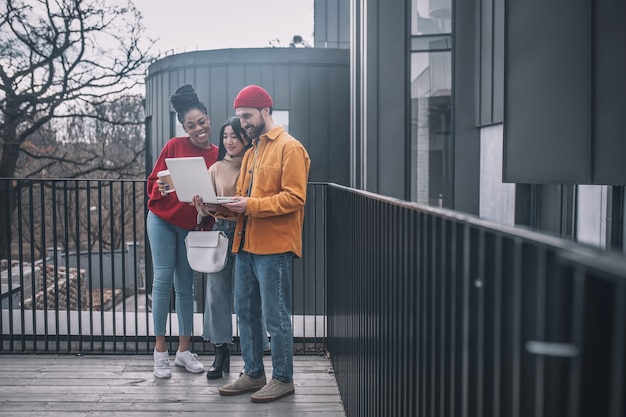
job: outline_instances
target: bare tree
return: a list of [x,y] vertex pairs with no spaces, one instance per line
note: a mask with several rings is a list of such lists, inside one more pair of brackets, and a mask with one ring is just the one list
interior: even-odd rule
[[[95,105],[91,113],[95,118],[86,117],[76,111],[75,115],[52,121],[45,128],[40,130],[22,145],[22,155],[27,157],[19,159],[17,167],[17,172],[28,172],[30,177],[77,178],[105,179],[112,178],[143,178],[145,174],[144,152],[145,148],[143,98],[139,96],[126,96],[114,102]],[[117,119],[115,122],[108,121]]]
[[[151,58],[149,52],[153,42],[143,38],[144,29],[141,23],[141,16],[132,3],[112,0],[6,0],[0,7],[0,177],[14,177],[19,172],[21,177],[42,176],[42,163],[33,171],[17,172],[19,155],[29,151],[28,140],[43,132],[53,120],[79,117],[121,125],[137,123],[121,118],[122,114],[95,110],[134,91],[143,81],[144,73]],[[15,192],[8,181],[0,181],[0,198],[15,199]],[[76,166],[85,168],[72,172],[77,177],[98,169],[83,161],[76,160]],[[0,225],[9,224],[11,213],[6,204],[0,204]],[[123,169],[120,159],[109,159],[113,165],[98,167],[108,172]],[[7,253],[6,234],[0,234],[0,258]],[[67,164],[72,160],[69,153],[62,157]],[[49,157],[48,167],[54,162]]]
[[[95,120],[77,116],[53,122],[33,136],[24,145],[23,155],[27,158],[20,158],[18,168],[32,172],[34,176],[63,179],[80,178],[82,181],[46,181],[36,185],[40,192],[30,193],[21,193],[21,207],[29,209],[21,211],[21,218],[14,219],[13,230],[18,231],[18,224],[22,226],[21,244],[31,244],[40,256],[52,243],[48,240],[53,236],[61,236],[71,230],[61,248],[66,251],[84,249],[118,249],[131,238],[124,236],[123,224],[128,225],[137,220],[134,208],[143,206],[143,187],[134,182],[108,181],[89,181],[93,179],[129,180],[145,178],[144,148],[145,144],[143,125],[144,115],[142,97],[127,97],[114,103],[97,105],[94,111],[102,117]],[[113,124],[102,121],[116,114],[134,124]],[[143,223],[137,225],[137,240],[143,240]],[[44,222],[40,218],[55,219],[55,222]]]

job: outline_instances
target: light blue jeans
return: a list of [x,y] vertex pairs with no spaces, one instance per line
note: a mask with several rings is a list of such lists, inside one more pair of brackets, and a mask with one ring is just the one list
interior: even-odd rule
[[149,211],[147,217],[147,231],[151,250],[154,273],[152,291],[152,308],[154,331],[155,336],[164,336],[166,332],[166,323],[170,308],[172,285],[176,293],[175,304],[178,320],[178,330],[179,336],[191,336],[193,321],[193,295],[194,273],[187,260],[186,251],[184,240],[189,231],[173,225]]
[[292,252],[272,255],[257,255],[240,250],[235,259],[235,276],[234,307],[239,319],[239,324],[242,356],[245,364],[244,371],[254,379],[264,374],[263,351],[265,336],[263,329],[263,319],[271,338],[272,376],[284,382],[292,381],[293,374],[293,337],[291,319],[291,269],[293,257]]
[[233,273],[235,256],[231,251],[234,231],[236,222],[217,219],[212,230],[219,230],[225,232],[229,239],[229,252],[226,266],[221,272],[207,274],[206,279],[206,297],[204,314],[203,333],[203,338],[210,341],[215,344],[232,343],[233,279]]

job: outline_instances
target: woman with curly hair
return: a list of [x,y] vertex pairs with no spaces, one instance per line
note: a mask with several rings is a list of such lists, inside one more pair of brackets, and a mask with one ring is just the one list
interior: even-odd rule
[[[164,146],[147,181],[148,204],[147,229],[151,250],[154,273],[152,291],[152,308],[154,331],[156,342],[154,350],[154,375],[159,378],[170,378],[171,372],[165,335],[167,319],[170,309],[172,285],[176,291],[175,304],[178,321],[179,344],[175,359],[175,365],[183,367],[190,373],[203,373],[204,367],[190,351],[193,319],[193,294],[194,272],[188,263],[184,241],[189,231],[196,228],[197,213],[194,205],[180,202],[174,192],[169,192],[166,184],[158,179],[157,175],[159,171],[167,169],[164,158],[202,156],[206,163],[207,169],[217,161],[218,147],[210,142],[211,125],[207,109],[191,85],[187,84],[179,88],[170,96],[170,101],[187,136],[171,138]],[[208,218],[210,223],[206,227],[212,227],[212,218]]]

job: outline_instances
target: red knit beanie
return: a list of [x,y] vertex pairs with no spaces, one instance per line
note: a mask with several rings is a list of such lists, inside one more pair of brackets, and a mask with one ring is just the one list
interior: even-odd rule
[[262,88],[256,85],[249,85],[242,89],[234,100],[234,108],[243,107],[259,108],[272,107],[273,103],[272,99],[268,92]]

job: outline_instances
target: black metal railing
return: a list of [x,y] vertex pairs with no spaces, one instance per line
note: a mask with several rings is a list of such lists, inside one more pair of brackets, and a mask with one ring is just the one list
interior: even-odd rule
[[499,225],[454,212],[421,206],[331,184],[327,191],[327,248],[328,346],[347,416],[618,416],[626,414],[626,260],[623,254],[611,253],[521,229]]
[[[24,179],[0,179],[0,256],[2,260],[0,332],[2,339],[1,352],[149,353],[152,348],[150,301],[151,281],[151,260],[145,232],[146,201],[144,180]],[[306,217],[304,251],[306,255],[294,261],[293,286],[293,322],[296,353],[319,353],[325,351],[324,253],[323,248],[324,228],[319,226],[323,218],[323,208],[316,200],[323,202],[324,188],[319,185],[310,185]],[[205,287],[205,276],[197,273],[196,279],[194,328],[202,329]],[[201,353],[213,350],[212,346],[195,335],[192,348]],[[175,335],[175,329],[170,326],[170,333]]]
[[[332,184],[309,184],[305,218],[303,258],[293,262],[294,337],[301,354],[329,350],[347,416],[623,416],[626,411],[626,261],[624,256],[523,229],[499,225],[452,211],[422,206]],[[144,234],[145,200],[144,181],[40,180],[0,180],[1,205],[14,209],[11,216],[0,215],[0,234],[7,245],[1,253],[8,263],[2,270],[0,330],[3,352],[150,353],[149,265]],[[213,349],[195,336],[193,349],[200,352]],[[202,303],[198,301],[194,326],[202,326]],[[195,287],[203,294],[201,275]]]

